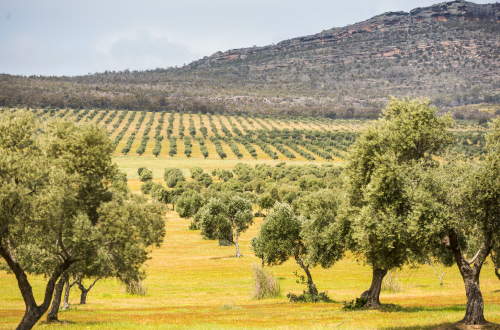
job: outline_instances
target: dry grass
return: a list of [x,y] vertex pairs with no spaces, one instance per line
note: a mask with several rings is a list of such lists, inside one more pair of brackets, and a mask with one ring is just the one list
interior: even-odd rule
[[[445,269],[446,274],[444,286],[440,288],[439,283],[429,265],[416,269],[404,269],[398,273],[398,278],[406,290],[398,293],[382,293],[381,302],[395,304],[401,307],[391,312],[367,311],[343,312],[341,301],[354,299],[369,287],[371,270],[349,257],[341,261],[331,269],[312,268],[312,275],[319,290],[328,292],[334,303],[319,303],[295,304],[289,303],[286,297],[260,300],[252,300],[253,274],[252,266],[261,261],[252,254],[250,241],[256,234],[262,219],[256,219],[256,223],[246,232],[241,235],[240,241],[243,258],[234,258],[234,247],[219,247],[216,241],[203,240],[198,231],[188,231],[189,221],[179,218],[175,212],[169,212],[166,216],[166,238],[162,247],[154,250],[146,268],[148,276],[144,282],[149,292],[146,296],[127,295],[122,284],[114,280],[101,280],[89,293],[87,305],[77,305],[79,297],[78,289],[73,289],[70,298],[73,308],[60,314],[60,319],[73,322],[60,325],[40,324],[35,328],[44,329],[60,328],[71,329],[249,329],[275,328],[286,329],[329,329],[341,324],[338,329],[430,329],[462,319],[465,309],[465,295],[460,276],[455,267]],[[13,329],[22,317],[24,308],[14,275],[0,272],[0,329]],[[487,265],[482,270],[481,285],[486,305],[485,316],[491,322],[500,323],[500,281],[494,276],[492,265]],[[283,292],[302,293],[303,286],[296,283],[293,271],[300,271],[295,262],[290,261],[281,266],[271,268],[280,282]],[[44,278],[30,277],[38,302],[42,297]]]

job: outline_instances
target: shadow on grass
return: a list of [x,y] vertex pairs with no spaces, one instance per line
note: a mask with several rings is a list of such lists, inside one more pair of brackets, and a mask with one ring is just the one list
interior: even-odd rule
[[[235,255],[233,253],[232,255],[226,256],[212,257],[208,259],[212,260],[216,260],[229,259],[236,259]],[[243,257],[242,255],[241,257]]]
[[380,330],[438,330],[500,330],[500,324],[489,323],[481,325],[469,325],[469,326],[462,324],[459,322],[454,323],[444,323],[437,325],[422,326],[422,325],[417,326],[387,327],[380,328]]
[[382,304],[380,311],[388,313],[395,312],[413,313],[424,312],[465,312],[465,305],[438,306],[428,307],[422,306],[406,307],[394,304]]

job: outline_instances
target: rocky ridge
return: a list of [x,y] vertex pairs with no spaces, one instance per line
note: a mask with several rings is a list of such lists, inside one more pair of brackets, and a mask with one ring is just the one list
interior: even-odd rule
[[196,67],[200,65],[209,65],[216,62],[243,59],[252,55],[274,55],[295,49],[322,46],[346,41],[353,38],[357,35],[369,32],[384,32],[398,30],[407,30],[418,25],[431,23],[435,21],[441,22],[445,22],[449,20],[474,21],[487,21],[500,23],[500,3],[484,4],[477,4],[462,0],[445,2],[422,8],[413,9],[409,13],[401,11],[397,12],[388,12],[374,17],[365,21],[353,24],[345,27],[329,29],[313,35],[294,38],[280,42],[275,45],[260,47],[252,47],[228,50],[223,52],[219,51],[212,55],[192,63],[187,67]]

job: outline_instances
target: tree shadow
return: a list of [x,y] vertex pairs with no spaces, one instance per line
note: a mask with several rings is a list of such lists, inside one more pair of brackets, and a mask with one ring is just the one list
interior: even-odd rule
[[439,306],[434,306],[430,307],[422,306],[406,307],[394,304],[383,304],[379,310],[386,313],[399,312],[409,313],[428,312],[465,312],[465,305],[461,305]]
[[500,330],[500,324],[488,323],[481,325],[465,325],[460,322],[456,322],[454,323],[444,323],[436,325],[422,326],[423,325],[415,326],[388,327],[379,328],[381,330],[439,330]]

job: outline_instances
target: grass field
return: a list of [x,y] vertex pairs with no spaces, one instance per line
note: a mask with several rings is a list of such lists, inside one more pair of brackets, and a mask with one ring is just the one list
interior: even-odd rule
[[[349,256],[330,269],[315,268],[311,272],[316,285],[320,291],[326,291],[334,302],[295,304],[288,302],[287,292],[300,293],[305,287],[297,282],[294,272],[301,274],[301,269],[292,261],[271,269],[279,278],[282,290],[282,298],[259,300],[252,300],[253,265],[261,262],[250,249],[250,241],[257,233],[262,218],[256,218],[254,225],[240,237],[241,251],[244,257],[239,259],[234,258],[235,247],[219,247],[216,241],[203,240],[198,231],[188,231],[189,221],[178,217],[177,212],[169,211],[166,215],[166,237],[162,246],[154,250],[146,266],[147,278],[145,282],[149,293],[145,296],[127,295],[122,284],[112,279],[99,281],[89,294],[86,305],[79,305],[79,290],[73,287],[70,298],[71,309],[60,313],[59,317],[63,322],[59,324],[46,324],[39,322],[35,328],[42,329],[277,329],[431,329],[459,321],[465,313],[465,291],[457,267],[444,268],[444,283],[443,287],[429,265],[398,270],[397,275],[402,287],[400,292],[383,291],[381,295],[384,310],[341,311],[342,301],[351,301],[370,286],[371,268]],[[134,154],[144,130],[144,124],[151,118],[149,113],[137,134],[131,154],[122,156],[120,152],[139,119],[137,115],[118,146],[114,159],[119,168],[127,173],[131,189],[138,192],[140,184],[136,170],[142,166],[152,169],[155,181],[161,181],[165,167],[178,167],[187,176],[191,167],[198,166],[207,171],[217,168],[232,169],[241,160],[252,165],[260,163],[275,165],[282,161],[291,162],[283,157],[273,160],[259,149],[257,161],[247,156],[239,160],[233,155],[224,160],[217,157],[213,144],[207,140],[210,155],[206,160],[202,157],[197,143],[193,140],[193,157],[188,158],[183,154],[184,144],[178,140],[178,154],[174,157],[168,157],[168,140],[164,139],[160,158],[151,154],[154,132],[159,116],[155,115],[146,154],[139,156]],[[14,329],[24,314],[24,304],[13,275],[0,270],[0,329]],[[482,269],[481,287],[485,303],[485,318],[491,322],[500,323],[500,281],[495,277],[491,263]],[[302,123],[293,120],[271,119],[271,124],[278,127],[324,130],[337,129],[353,130],[369,124],[365,122],[334,121],[326,123],[312,120]],[[271,127],[265,120],[242,118],[242,125],[231,115],[230,120],[240,129]],[[37,299],[41,299],[45,282],[42,276],[29,276]],[[121,131],[131,113],[130,111],[113,134],[112,138]],[[310,164],[311,162],[298,157],[293,164]],[[202,115],[203,124],[210,130],[209,117]],[[189,128],[189,115],[183,115],[184,127]],[[193,115],[196,128],[200,126],[199,115]],[[476,129],[473,125],[458,127],[463,130]],[[120,112],[108,126],[110,131]],[[230,129],[229,122],[225,116],[222,121]],[[219,119],[214,117],[214,123],[220,129]],[[164,129],[168,126],[166,113]],[[177,125],[173,134],[179,134]],[[245,151],[243,146],[239,144],[240,151]],[[229,146],[224,146],[230,156]],[[320,159],[316,164],[327,162]],[[96,122],[98,114],[91,121]]]
[[[319,291],[327,291],[334,303],[290,304],[285,296],[287,292],[300,293],[304,287],[296,282],[294,271],[300,272],[300,268],[291,261],[272,269],[280,280],[283,297],[265,300],[252,300],[252,265],[260,262],[250,250],[250,239],[256,235],[261,219],[257,218],[254,225],[241,236],[241,242],[243,258],[234,259],[234,247],[219,247],[216,241],[203,240],[197,231],[188,231],[188,221],[179,218],[175,212],[169,212],[166,217],[166,237],[162,247],[154,250],[146,268],[148,276],[145,282],[149,293],[143,297],[126,294],[123,285],[114,280],[101,280],[89,294],[87,305],[79,305],[79,290],[73,288],[70,297],[71,309],[60,313],[61,324],[36,324],[38,329],[233,329],[241,328],[248,329],[278,328],[283,329],[431,329],[437,326],[457,321],[463,317],[465,309],[465,296],[459,273],[456,268],[445,268],[444,287],[439,287],[439,280],[429,266],[398,271],[398,278],[402,285],[402,291],[397,293],[382,292],[381,301],[385,304],[396,304],[383,311],[368,310],[347,312],[341,310],[342,301],[349,301],[360,295],[369,285],[371,270],[351,258],[346,258],[331,269],[316,268],[311,271]],[[13,274],[0,273],[0,329],[13,329],[22,316],[25,309]],[[486,306],[485,315],[488,321],[500,323],[500,282],[494,275],[491,265],[487,265],[482,272],[481,285]],[[40,300],[43,277],[31,277],[36,295]]]

